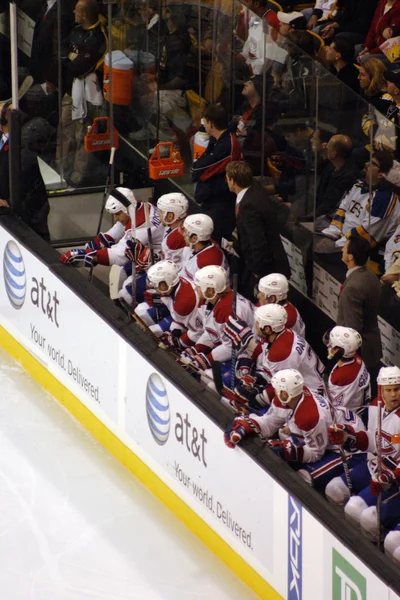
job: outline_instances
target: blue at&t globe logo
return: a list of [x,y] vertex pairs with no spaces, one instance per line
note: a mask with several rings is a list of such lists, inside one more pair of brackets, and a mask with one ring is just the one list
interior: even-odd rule
[[3,258],[3,273],[6,292],[12,306],[16,309],[21,309],[25,301],[26,289],[26,278],[24,262],[18,245],[14,241],[10,240],[5,247]]
[[170,429],[170,408],[167,393],[163,382],[161,378],[158,374],[154,373],[149,376],[146,388],[146,410],[149,427],[155,441],[160,445],[164,445],[168,440]]

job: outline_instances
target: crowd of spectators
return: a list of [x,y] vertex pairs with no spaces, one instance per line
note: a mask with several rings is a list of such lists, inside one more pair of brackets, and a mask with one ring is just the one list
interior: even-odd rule
[[[400,135],[400,0],[318,0],[306,9],[289,0],[280,6],[267,0],[237,1],[233,15],[223,5],[219,12],[189,4],[136,0],[115,15],[115,23],[107,23],[96,0],[79,0],[74,7],[63,1],[61,45],[58,49],[54,0],[48,0],[37,15],[28,70],[34,81],[21,106],[30,120],[33,116],[32,98],[35,93],[52,112],[39,117],[51,123],[58,141],[49,162],[75,187],[90,181],[104,157],[86,153],[83,138],[94,117],[108,114],[109,104],[102,92],[107,28],[112,28],[113,44],[132,61],[134,72],[131,102],[114,104],[115,124],[125,145],[133,146],[145,157],[158,141],[174,141],[187,167],[182,187],[194,200],[190,206],[183,194],[172,194],[153,209],[154,229],[162,240],[156,265],[148,237],[131,239],[131,210],[136,211],[136,228],[146,230],[145,206],[121,188],[107,208],[117,221],[112,230],[96,237],[85,249],[70,250],[62,256],[62,263],[93,267],[97,264],[123,268],[134,263],[134,274],[148,273],[148,291],[120,282],[120,305],[140,302],[137,312],[142,322],[179,356],[179,362],[206,381],[215,362],[221,362],[222,393],[239,416],[226,435],[228,445],[234,446],[247,434],[255,431],[273,438],[280,427],[282,456],[330,500],[343,505],[349,496],[325,490],[328,480],[318,478],[322,459],[336,460],[335,475],[342,474],[334,444],[345,444],[351,469],[366,461],[366,450],[374,452],[376,418],[366,433],[359,416],[366,418],[371,389],[375,392],[382,351],[377,318],[382,287],[395,299],[400,291]],[[328,390],[321,378],[321,362],[306,342],[298,313],[286,300],[290,268],[280,234],[301,248],[307,276],[315,259],[345,282],[339,300],[338,324],[345,329],[328,341],[329,359],[336,357]],[[337,398],[335,409],[350,408],[344,399],[359,380],[367,391],[356,408],[353,425],[328,418],[321,396]],[[385,466],[385,474],[370,471],[373,493],[398,495],[398,445],[392,443],[392,463]],[[295,412],[300,405],[318,406],[316,428],[325,427],[318,452],[311,452],[311,430],[290,422],[288,408]],[[386,407],[383,420],[400,406],[400,369],[380,372]],[[400,509],[391,503],[392,512],[384,524],[386,532],[400,526]],[[0,160],[8,139],[6,107],[1,114]],[[233,294],[229,282],[229,269],[238,276],[237,312],[232,310]],[[0,67],[0,90],[7,99],[9,79]],[[198,131],[205,142],[201,153],[192,157]],[[388,554],[395,559],[400,545],[392,535]],[[288,369],[297,372],[283,375],[286,387],[278,383],[275,375]],[[251,428],[241,413],[256,412]],[[181,306],[183,292],[191,298],[190,308]],[[62,114],[57,114],[57,95],[62,96]],[[375,542],[381,533],[367,527]],[[354,341],[350,349],[345,346],[346,334]],[[376,505],[369,497],[365,509]],[[1,197],[3,209],[10,197]]]

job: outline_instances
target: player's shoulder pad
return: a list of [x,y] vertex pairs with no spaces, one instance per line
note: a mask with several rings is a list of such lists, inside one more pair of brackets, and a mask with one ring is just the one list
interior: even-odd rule
[[287,301],[283,307],[285,308],[287,314],[287,318],[286,327],[289,328],[293,327],[296,324],[298,316],[297,310],[294,306],[294,305]]
[[180,278],[180,280],[177,291],[175,295],[174,302],[174,309],[177,314],[183,316],[188,316],[196,307],[197,301],[197,297],[192,285],[184,278]]
[[176,228],[169,233],[166,237],[166,243],[167,247],[171,250],[176,250],[184,248],[186,245],[185,239],[182,232],[180,228]]
[[349,385],[355,381],[362,367],[362,361],[360,357],[356,357],[351,363],[347,363],[333,370],[331,377],[331,384],[339,386],[344,386]]
[[222,324],[227,322],[230,315],[232,315],[232,290],[228,294],[219,300],[215,306],[213,313],[214,313],[214,318],[216,322]]
[[268,360],[275,362],[280,362],[287,359],[290,355],[292,351],[294,338],[294,332],[289,329],[285,329],[272,343],[269,350],[268,355]]
[[310,391],[305,386],[303,397],[295,409],[294,414],[294,420],[297,426],[303,431],[310,431],[316,427],[320,418],[316,399],[315,399]]
[[136,224],[135,222],[136,228],[142,227],[145,224],[146,220],[145,210],[143,202],[138,202],[135,213]]
[[200,251],[197,256],[197,264],[199,269],[211,265],[223,265],[223,261],[224,257],[223,253],[219,246],[215,244],[211,244],[211,245]]

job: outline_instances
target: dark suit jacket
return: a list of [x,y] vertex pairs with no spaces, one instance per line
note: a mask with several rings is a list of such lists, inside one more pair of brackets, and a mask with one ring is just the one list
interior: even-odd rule
[[[47,4],[45,1],[35,23],[29,69],[36,83],[42,83],[45,81],[51,81],[56,87],[58,83],[57,54],[59,51],[57,40],[57,1],[46,14]],[[57,0],[61,5],[61,43],[64,44],[75,24],[73,12],[75,3],[71,0]]]
[[359,332],[362,337],[361,355],[367,367],[372,367],[378,364],[382,356],[382,349],[381,340],[377,317],[381,293],[381,285],[377,277],[369,270],[364,266],[349,274],[344,283],[342,291],[339,297],[338,315],[337,324],[354,328]]
[[241,276],[242,290],[244,281],[254,274],[261,277],[274,272],[279,272],[290,278],[290,269],[288,259],[281,240],[275,204],[259,183],[255,182],[246,192],[240,202],[236,219],[238,238],[238,248],[241,259]]

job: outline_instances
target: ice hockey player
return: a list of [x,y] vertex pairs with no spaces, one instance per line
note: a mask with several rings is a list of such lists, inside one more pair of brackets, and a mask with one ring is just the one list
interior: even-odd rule
[[283,274],[277,273],[273,273],[263,277],[259,280],[258,287],[259,291],[257,295],[260,305],[275,303],[279,304],[284,307],[288,315],[286,327],[291,329],[300,336],[305,337],[305,325],[296,307],[287,300],[289,288],[288,280]]
[[[192,350],[182,352],[182,363],[187,364],[192,364],[200,370],[206,370],[211,368],[212,364],[216,361],[222,362],[222,380],[228,382],[230,378],[230,360],[232,356],[232,346],[229,339],[224,334],[225,325],[233,310],[233,292],[229,287],[228,276],[226,271],[222,266],[210,265],[199,270],[195,275],[194,281],[198,294],[205,303],[203,310],[203,332]],[[249,328],[253,326],[253,312],[254,308],[251,302],[239,294],[236,295],[236,310],[239,320],[248,323]]]
[[334,364],[329,376],[328,384],[329,398],[334,408],[342,407],[356,411],[369,404],[371,400],[370,381],[370,377],[367,369],[363,361],[356,351],[361,347],[362,339],[359,333],[352,328],[340,326],[334,326],[330,332],[327,346],[328,352],[328,360],[334,362]]
[[183,250],[181,275],[190,281],[194,280],[195,275],[198,270],[210,265],[217,265],[222,267],[227,270],[228,266],[225,256],[219,245],[211,238],[213,230],[213,221],[208,215],[202,214],[196,214],[187,216],[183,224],[186,242],[187,247]]
[[[131,220],[127,209],[121,201],[127,199],[135,209],[136,225],[135,237],[143,246],[148,243],[145,213],[145,203],[137,201],[131,189],[119,187],[111,192],[105,205],[106,210],[113,215],[115,223],[111,229],[104,233],[100,233],[83,248],[73,249],[66,252],[60,257],[60,262],[77,266],[91,267],[100,264],[109,266],[114,264],[122,266],[128,262],[126,255],[127,243],[131,238]],[[160,250],[163,234],[163,230],[157,209],[150,205],[150,219],[154,248]]]
[[[350,492],[343,475],[332,480],[326,488],[326,495],[331,502],[340,505],[345,505],[345,514],[348,519],[360,526],[363,533],[375,542],[378,538],[376,505],[378,495],[381,494],[381,522],[384,529],[388,530],[397,525],[400,508],[400,495],[399,491],[400,471],[398,466],[400,459],[400,384],[400,369],[396,367],[382,367],[377,378],[378,388],[378,396],[368,408],[368,431],[355,431],[351,425],[336,424],[328,428],[328,432],[331,443],[341,445],[346,449],[356,448],[364,452],[368,452],[368,460],[351,471],[352,490],[354,495],[350,496]],[[400,544],[400,536],[395,531],[385,543],[386,552],[393,555],[396,550],[396,544]],[[383,403],[381,410],[382,427],[380,440],[378,434],[378,399],[381,393]],[[381,464],[378,466],[378,443],[381,447]]]
[[225,333],[239,353],[236,366],[236,375],[239,381],[236,390],[243,399],[247,398],[250,407],[255,409],[268,407],[273,396],[273,390],[270,386],[271,378],[277,372],[285,368],[298,369],[302,375],[308,388],[318,393],[324,390],[322,375],[323,371],[323,364],[314,352],[305,339],[286,327],[287,313],[284,307],[277,304],[267,304],[256,308],[254,315],[256,333],[261,341],[257,340],[252,329],[237,319],[230,317],[225,328]]
[[298,370],[290,368],[279,370],[272,376],[271,383],[274,393],[271,405],[267,413],[261,416],[252,413],[247,417],[237,416],[225,432],[224,439],[227,446],[232,448],[242,440],[247,434],[256,432],[267,438],[274,436],[280,429],[286,426],[290,431],[290,437],[284,434],[282,443],[285,460],[298,463],[310,463],[318,461],[323,455],[329,443],[328,434],[328,426],[332,424],[332,418],[328,404],[324,398],[310,391],[304,384],[304,379]]
[[168,347],[174,347],[182,350],[188,347],[193,346],[203,331],[202,316],[200,310],[200,299],[193,284],[179,275],[179,268],[173,261],[163,260],[150,267],[147,273],[147,289],[145,293],[145,302],[138,305],[135,311],[155,335],[160,338]]
[[171,260],[181,268],[183,251],[186,246],[185,236],[185,232],[183,227],[183,223],[186,217],[189,205],[187,198],[181,192],[172,192],[174,193],[165,194],[160,197],[157,202],[157,206],[162,223],[165,227],[164,237],[161,246],[161,256],[162,260]]

